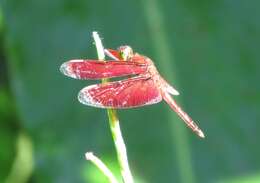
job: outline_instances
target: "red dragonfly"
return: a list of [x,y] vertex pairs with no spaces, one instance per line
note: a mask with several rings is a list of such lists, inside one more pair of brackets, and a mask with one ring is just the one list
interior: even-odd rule
[[172,98],[170,95],[179,95],[178,91],[171,86],[161,77],[151,59],[145,56],[133,52],[132,48],[128,46],[120,46],[117,50],[105,49],[105,54],[114,60],[99,61],[101,60],[71,60],[62,64],[60,69],[62,73],[70,77],[78,79],[98,79],[119,77],[126,76],[132,76],[123,80],[91,85],[84,88],[79,92],[78,98],[81,103],[91,106],[101,108],[107,108],[120,109],[138,107],[157,103],[164,99],[175,112],[181,117],[188,127],[190,127],[199,137],[204,138],[204,134],[198,126],[178,105]]

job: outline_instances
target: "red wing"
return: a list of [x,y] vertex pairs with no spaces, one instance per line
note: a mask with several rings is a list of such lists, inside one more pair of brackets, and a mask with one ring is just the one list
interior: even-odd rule
[[66,62],[61,65],[60,70],[62,73],[70,77],[78,79],[97,79],[108,78],[124,76],[131,75],[140,74],[146,72],[147,68],[147,64],[143,64],[130,61],[116,61],[112,60],[101,62],[103,61],[93,60],[73,60]]
[[102,108],[128,108],[137,107],[141,106],[154,104],[160,102],[162,99],[160,92],[156,86],[151,78],[141,77],[135,77],[120,81],[105,83],[107,84],[101,84],[93,85],[83,88],[79,93],[78,98],[80,102],[86,105]]

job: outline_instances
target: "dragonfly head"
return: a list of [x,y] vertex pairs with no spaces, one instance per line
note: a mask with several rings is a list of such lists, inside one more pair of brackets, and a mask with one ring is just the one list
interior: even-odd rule
[[130,46],[124,45],[126,46],[120,46],[118,49],[120,55],[123,60],[131,60],[131,59],[133,56],[134,55],[133,50]]

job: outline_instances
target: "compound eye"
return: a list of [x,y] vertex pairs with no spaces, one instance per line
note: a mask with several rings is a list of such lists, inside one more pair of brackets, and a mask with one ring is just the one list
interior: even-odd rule
[[120,55],[123,60],[131,60],[131,59],[133,56],[133,49],[129,46],[125,45],[127,46],[120,46],[118,49]]

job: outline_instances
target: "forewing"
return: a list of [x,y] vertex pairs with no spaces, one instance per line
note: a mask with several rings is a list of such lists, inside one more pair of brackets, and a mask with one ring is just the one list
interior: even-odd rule
[[108,78],[124,76],[131,75],[140,74],[146,72],[147,68],[147,64],[143,64],[130,61],[116,61],[112,60],[108,61],[104,61],[104,62],[96,60],[72,60],[67,62],[66,62],[61,65],[60,70],[63,74],[73,78],[80,79],[97,79]]
[[80,92],[78,98],[80,102],[86,105],[102,108],[128,108],[137,107],[141,106],[154,104],[160,102],[162,98],[161,94],[157,87],[155,86],[153,81],[151,78],[139,77],[130,78],[122,81],[110,82],[105,84],[101,84],[93,85],[83,88]]

